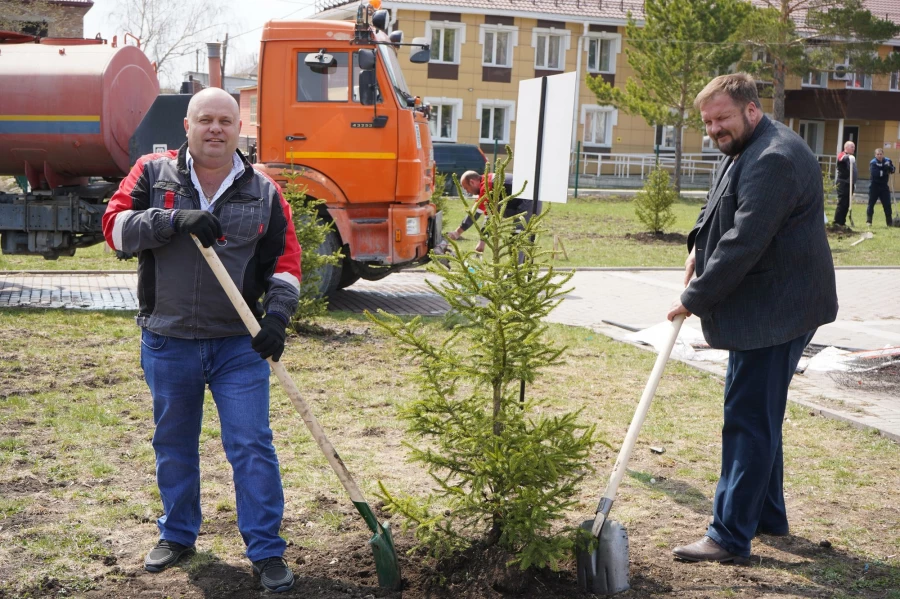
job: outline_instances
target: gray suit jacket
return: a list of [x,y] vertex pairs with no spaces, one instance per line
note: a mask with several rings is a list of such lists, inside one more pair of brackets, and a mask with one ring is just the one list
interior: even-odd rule
[[688,249],[696,248],[696,277],[681,295],[682,305],[701,318],[704,336],[711,347],[732,350],[749,350],[782,344],[834,320],[838,309],[833,262],[825,231],[822,175],[817,160],[803,140],[787,127],[764,116],[757,126],[747,146],[736,161],[728,158],[688,239]]

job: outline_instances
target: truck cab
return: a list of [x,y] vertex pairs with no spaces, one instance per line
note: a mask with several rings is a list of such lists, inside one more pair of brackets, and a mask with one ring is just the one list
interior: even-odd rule
[[[308,196],[325,201],[322,217],[333,221],[335,229],[324,250],[343,248],[343,263],[323,273],[320,288],[326,293],[361,279],[376,280],[396,270],[427,261],[428,252],[440,238],[440,215],[430,201],[433,189],[434,161],[426,109],[407,87],[397,55],[398,42],[372,24],[386,21],[363,3],[356,22],[311,20],[270,22],[264,27],[261,43],[258,94],[257,166],[282,185],[287,182],[286,172],[300,173],[295,182],[305,187]],[[427,60],[427,49],[417,54]]]

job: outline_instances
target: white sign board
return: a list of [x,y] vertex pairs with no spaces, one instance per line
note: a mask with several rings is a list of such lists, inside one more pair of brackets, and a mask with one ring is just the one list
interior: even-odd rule
[[[538,199],[542,202],[566,202],[568,189],[571,136],[577,80],[575,71],[547,77],[542,146],[540,187]],[[516,119],[516,136],[514,154],[513,191],[517,191],[526,185],[521,197],[531,199],[535,197],[534,189],[537,150],[539,145],[538,132],[542,78],[520,81]]]

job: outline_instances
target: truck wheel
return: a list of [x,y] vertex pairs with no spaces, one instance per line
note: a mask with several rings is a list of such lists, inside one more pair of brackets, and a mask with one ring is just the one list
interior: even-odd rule
[[[327,296],[338,289],[342,276],[342,272],[343,260],[335,264],[331,264],[321,267],[318,272],[319,278],[318,284],[320,297]],[[317,253],[322,256],[332,254],[341,247],[341,243],[338,231],[334,230],[329,232],[324,241],[317,249]]]

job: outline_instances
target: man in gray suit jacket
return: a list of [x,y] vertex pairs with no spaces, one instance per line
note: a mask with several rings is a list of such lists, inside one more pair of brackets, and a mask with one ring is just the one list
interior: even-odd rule
[[788,535],[788,525],[783,494],[782,426],[789,384],[803,350],[819,326],[834,321],[838,310],[833,263],[825,232],[822,175],[816,158],[798,134],[763,115],[754,80],[743,72],[717,77],[695,98],[708,134],[727,158],[689,237],[684,291],[667,316],[670,320],[680,314],[700,316],[704,335],[711,347],[729,350],[725,389],[721,474],[715,494],[713,521],[702,540],[673,550],[676,557],[690,561],[733,561],[749,557],[751,541],[757,534]]

